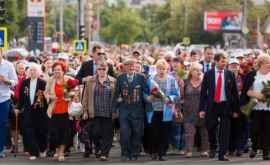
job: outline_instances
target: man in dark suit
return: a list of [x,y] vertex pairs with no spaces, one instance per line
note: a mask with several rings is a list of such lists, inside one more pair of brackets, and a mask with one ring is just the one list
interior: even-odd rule
[[47,147],[48,120],[47,111],[47,104],[46,100],[44,96],[44,91],[46,86],[46,82],[38,77],[39,75],[39,66],[36,64],[32,64],[29,69],[30,71],[30,78],[24,80],[20,89],[20,98],[18,108],[22,113],[23,138],[24,142],[25,151],[30,153],[30,160],[33,160],[40,156],[45,158],[46,154],[45,151]]
[[203,60],[198,63],[202,64],[203,68],[203,71],[204,73],[210,70],[214,67],[213,58],[214,55],[213,50],[211,47],[205,47],[204,50],[204,56]]
[[[92,60],[87,61],[82,64],[81,67],[76,76],[76,80],[77,78],[80,82],[82,84],[88,80],[90,76],[92,76],[96,74],[96,63],[101,60],[99,59],[105,58],[106,54],[103,50],[101,46],[99,45],[95,45],[93,48]],[[113,66],[109,64],[108,65],[108,73],[110,76],[114,76]]]
[[[216,153],[217,145],[217,138],[218,136],[219,151],[219,155],[218,159],[221,161],[227,161],[229,160],[225,155],[228,149],[229,144],[230,124],[231,117],[238,118],[239,106],[239,101],[236,83],[234,75],[232,72],[225,69],[227,62],[225,55],[221,53],[217,53],[214,58],[216,66],[209,71],[205,73],[202,84],[200,106],[200,112],[199,114],[200,118],[205,118],[205,120],[208,131],[210,147],[210,152],[209,157],[214,158]],[[217,136],[218,129],[220,134]]]

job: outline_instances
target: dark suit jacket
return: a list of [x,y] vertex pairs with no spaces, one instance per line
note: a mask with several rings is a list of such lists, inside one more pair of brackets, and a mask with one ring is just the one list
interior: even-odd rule
[[[85,61],[87,62],[82,63],[81,67],[76,76],[76,80],[77,78],[80,82],[80,84],[82,83],[82,79],[85,77],[89,76],[93,76],[95,74],[94,71],[94,66],[93,68],[94,63],[93,60],[88,60],[90,61]],[[110,64],[108,64],[108,75],[112,76],[113,77],[114,75],[113,66]]]
[[[205,69],[206,69],[204,63],[204,61],[200,61],[199,63],[201,64],[203,68],[203,72],[205,73],[206,72]],[[211,69],[215,67],[215,63],[211,63]]]
[[[31,106],[30,95],[30,78],[27,79],[22,82],[22,84],[20,90],[20,98],[18,106],[18,107],[21,111],[22,109],[27,110],[33,108],[33,106],[36,102],[37,104],[37,95],[38,91],[42,91],[43,92],[45,91],[46,83],[44,80],[38,78],[37,80],[37,84],[35,94],[34,102]],[[44,98],[43,103],[44,103],[42,107],[43,108],[46,110],[47,108],[47,103],[45,97]],[[40,108],[39,105],[38,108]]]
[[250,98],[247,94],[248,90],[250,89],[253,84],[255,80],[256,72],[257,74],[256,70],[252,70],[254,71],[249,72],[247,75],[243,76],[243,88],[241,92],[240,101],[240,106],[244,106],[245,105],[250,101]]
[[[207,113],[211,113],[213,110],[214,99],[216,82],[215,81],[215,68],[214,68],[209,71],[205,73],[202,84],[200,102],[200,111],[204,111]],[[239,112],[239,99],[235,78],[233,73],[227,70],[224,71],[225,85],[226,101],[227,105],[225,114],[230,114],[233,112]]]

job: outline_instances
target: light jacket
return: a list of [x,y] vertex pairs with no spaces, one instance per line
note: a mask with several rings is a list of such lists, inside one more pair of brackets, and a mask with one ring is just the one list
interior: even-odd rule
[[[82,101],[83,109],[83,113],[88,115],[89,118],[93,118],[95,117],[94,110],[94,92],[96,85],[97,77],[95,76],[93,76],[90,80],[86,82],[83,96]],[[110,84],[110,88],[113,89],[112,92],[115,90],[116,81],[114,77],[108,76],[108,77]],[[113,93],[111,98],[112,100],[113,98]],[[105,102],[104,104],[106,104]]]

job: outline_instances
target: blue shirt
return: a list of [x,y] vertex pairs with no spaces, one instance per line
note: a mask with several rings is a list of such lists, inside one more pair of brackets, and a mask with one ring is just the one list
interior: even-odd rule
[[11,86],[8,85],[2,82],[0,82],[0,103],[4,102],[10,99],[11,93],[11,92],[10,88],[16,85],[17,80],[17,76],[13,64],[3,59],[2,60],[0,64],[0,75],[3,76],[11,82]]
[[[226,101],[225,85],[225,81],[224,70],[221,71],[222,73],[221,72],[222,76],[222,83],[221,96],[220,102],[221,100],[221,102]],[[217,82],[219,74],[219,71],[216,67],[215,70],[215,82],[216,86],[215,87],[217,86]]]

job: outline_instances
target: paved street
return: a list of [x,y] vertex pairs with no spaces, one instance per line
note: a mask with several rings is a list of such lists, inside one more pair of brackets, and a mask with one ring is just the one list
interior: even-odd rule
[[47,158],[45,159],[41,159],[33,161],[29,161],[25,155],[24,157],[21,153],[16,156],[18,157],[14,157],[14,155],[10,155],[6,158],[4,159],[0,159],[0,164],[3,165],[21,165],[52,164],[66,164],[70,165],[85,164],[99,165],[100,164],[107,164],[112,165],[127,164],[138,165],[136,164],[157,165],[192,165],[210,165],[223,164],[246,165],[270,165],[270,161],[263,161],[262,162],[261,157],[258,156],[258,158],[253,160],[249,159],[247,154],[240,158],[233,157],[230,162],[220,162],[215,160],[203,159],[198,156],[195,155],[194,158],[185,158],[181,156],[177,155],[170,155],[168,156],[169,160],[164,162],[155,161],[151,161],[149,157],[148,156],[144,156],[140,157],[138,161],[134,162],[133,161],[125,162],[121,162],[119,155],[119,147],[114,147],[111,153],[111,156],[109,161],[105,162],[101,162],[92,156],[88,159],[86,159],[82,158],[82,154],[80,153],[72,153],[70,157],[67,157],[66,161],[60,163],[54,160],[51,160]]

